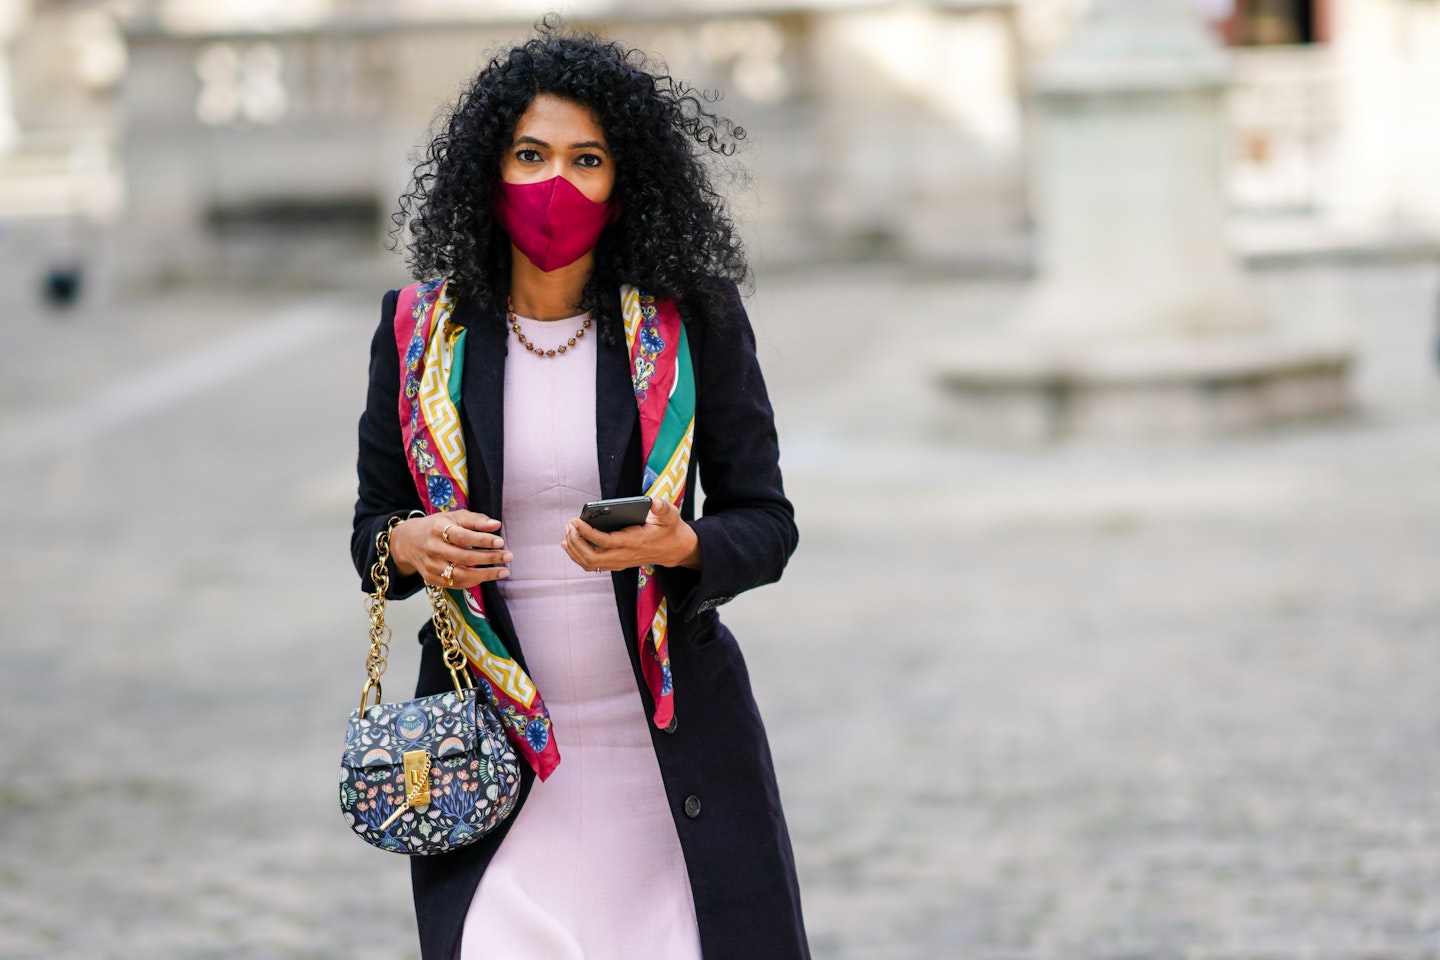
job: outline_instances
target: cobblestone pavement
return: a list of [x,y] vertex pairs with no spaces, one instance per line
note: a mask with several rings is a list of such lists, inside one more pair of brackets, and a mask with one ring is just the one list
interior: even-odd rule
[[[918,364],[937,337],[999,323],[1016,296],[1012,284],[964,284],[885,271],[821,271],[768,278],[751,303],[780,416],[787,481],[799,514],[803,542],[782,583],[737,600],[724,611],[744,646],[776,752],[817,958],[1423,958],[1440,956],[1440,401],[1434,366],[1435,269],[1375,264],[1265,274],[1266,298],[1294,324],[1353,331],[1365,349],[1356,380],[1364,412],[1343,422],[1204,446],[1006,450],[946,446],[929,440],[937,402]],[[379,291],[357,298],[177,294],[59,319],[22,304],[0,318],[0,572],[5,614],[0,626],[0,957],[400,958],[416,955],[405,864],[346,837],[331,796],[344,716],[359,693],[365,626],[346,550],[354,433]],[[402,639],[393,645],[390,696],[410,688],[416,650]],[[401,638],[424,616],[415,600],[399,606]]]

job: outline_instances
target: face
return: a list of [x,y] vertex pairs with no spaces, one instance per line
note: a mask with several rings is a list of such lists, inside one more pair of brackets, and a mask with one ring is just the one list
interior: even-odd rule
[[539,94],[517,122],[513,140],[501,163],[501,180],[511,183],[539,183],[561,175],[590,200],[603,203],[609,199],[614,185],[615,171],[604,133],[592,111],[577,103],[549,94]]

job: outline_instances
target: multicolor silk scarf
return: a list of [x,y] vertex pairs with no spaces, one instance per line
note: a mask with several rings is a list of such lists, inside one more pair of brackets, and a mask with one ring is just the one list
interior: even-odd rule
[[[468,469],[459,413],[466,328],[453,321],[454,302],[443,279],[407,286],[399,295],[394,331],[402,369],[399,409],[405,454],[420,497],[428,513],[468,509]],[[658,301],[625,284],[621,289],[622,311],[641,428],[646,494],[682,506],[694,427],[695,385],[688,340],[673,301]],[[445,590],[470,667],[501,718],[508,736],[543,781],[561,761],[549,714],[535,685],[512,657],[488,620],[480,587]],[[653,722],[667,727],[673,717],[673,690],[668,647],[668,609],[652,565],[638,572],[637,615],[642,672],[655,703]]]
[[[621,285],[621,304],[635,396],[639,411],[644,465],[643,482],[646,496],[668,500],[678,508],[682,507],[693,440],[696,388],[687,335],[674,301],[658,301],[630,285]],[[668,643],[668,605],[651,564],[640,568],[638,577],[637,618],[642,671],[656,706],[652,718],[657,727],[667,728],[673,717],[673,686]]]

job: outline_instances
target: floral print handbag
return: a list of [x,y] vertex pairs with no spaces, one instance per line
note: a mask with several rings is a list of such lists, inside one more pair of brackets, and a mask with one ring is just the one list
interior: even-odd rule
[[[403,517],[396,516],[377,535],[377,560],[370,573],[376,589],[367,599],[371,643],[360,707],[350,713],[339,783],[341,812],[354,832],[381,849],[409,855],[433,855],[468,845],[494,829],[513,810],[520,788],[519,761],[492,706],[473,685],[452,617],[440,588],[427,585],[435,625],[455,687],[454,691],[395,703],[381,703],[380,675],[385,671],[390,635],[385,619],[390,534]],[[366,706],[373,687],[375,703]]]

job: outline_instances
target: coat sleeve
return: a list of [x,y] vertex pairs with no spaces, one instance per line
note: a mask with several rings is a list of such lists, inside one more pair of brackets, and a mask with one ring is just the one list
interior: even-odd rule
[[[391,517],[423,509],[405,458],[398,410],[399,388],[399,360],[394,338],[394,314],[399,292],[391,291],[383,298],[381,318],[371,344],[366,408],[360,419],[358,433],[358,497],[353,518],[351,552],[364,592],[375,589],[369,573],[376,559],[375,537]],[[423,580],[417,573],[402,577],[390,560],[390,599],[404,599],[423,588]]]
[[745,590],[778,580],[799,539],[792,507],[783,490],[773,412],[759,365],[754,334],[735,285],[727,283],[721,294],[721,322],[706,324],[696,366],[697,398],[694,453],[704,494],[703,515],[691,522],[700,543],[701,570],[665,569],[663,583],[672,614],[686,620],[728,601]]

